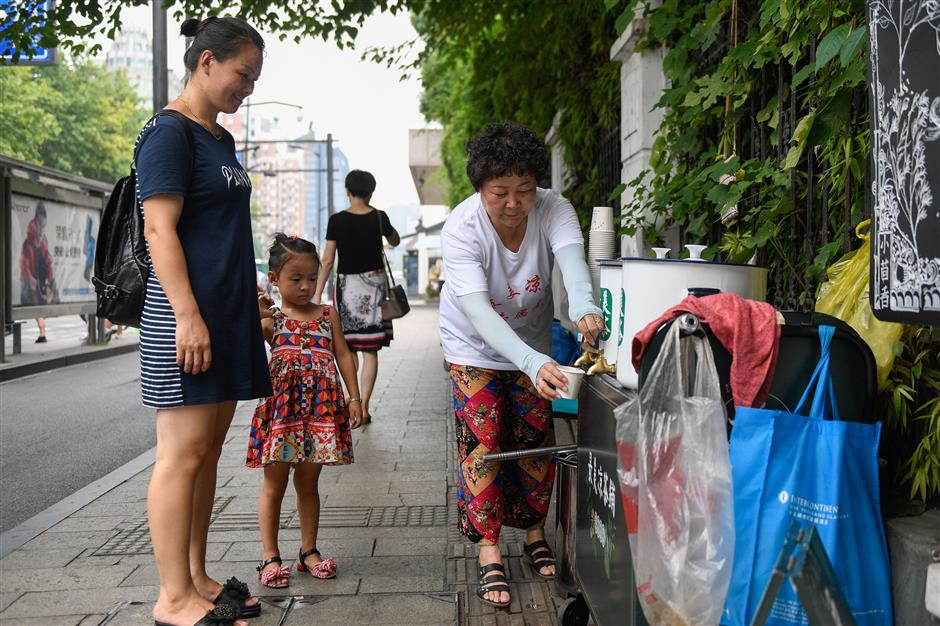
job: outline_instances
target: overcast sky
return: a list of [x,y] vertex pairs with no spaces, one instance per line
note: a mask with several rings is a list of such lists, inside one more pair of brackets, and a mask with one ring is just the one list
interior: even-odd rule
[[[401,12],[395,16],[384,14],[369,18],[359,33],[355,50],[340,50],[332,43],[317,39],[295,44],[291,41],[280,42],[274,34],[265,33],[266,55],[262,74],[251,100],[257,102],[276,100],[302,105],[303,130],[311,123],[319,138],[330,131],[349,160],[351,169],[367,169],[376,176],[378,184],[373,200],[374,205],[384,208],[397,204],[417,203],[418,199],[408,168],[408,129],[426,127],[426,123],[419,111],[420,82],[417,76],[400,82],[400,71],[360,59],[362,51],[371,46],[394,46],[417,37],[408,15]],[[180,26],[170,15],[168,33],[169,67],[183,76],[184,38],[178,35]],[[151,29],[151,12],[149,7],[126,9],[125,23],[140,28]],[[252,115],[265,113],[292,118],[297,114],[289,109],[265,106],[252,110]],[[298,125],[292,124],[285,132],[296,130]]]

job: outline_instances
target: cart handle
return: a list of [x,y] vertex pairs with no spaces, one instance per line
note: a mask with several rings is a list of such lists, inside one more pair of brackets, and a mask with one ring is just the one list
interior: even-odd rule
[[569,452],[573,452],[577,451],[577,444],[568,444],[566,445],[531,449],[526,450],[487,454],[483,456],[481,460],[485,462],[491,462],[513,460]]

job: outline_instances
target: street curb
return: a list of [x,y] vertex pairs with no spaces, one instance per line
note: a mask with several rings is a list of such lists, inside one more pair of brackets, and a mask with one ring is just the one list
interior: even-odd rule
[[27,363],[0,368],[0,383],[47,371],[73,365],[85,363],[131,352],[137,351],[139,343],[134,342],[120,345],[103,347],[99,349],[58,356]]
[[156,446],[102,477],[56,503],[6,532],[0,534],[0,560],[23,545],[70,516],[74,513],[151,466],[155,462]]

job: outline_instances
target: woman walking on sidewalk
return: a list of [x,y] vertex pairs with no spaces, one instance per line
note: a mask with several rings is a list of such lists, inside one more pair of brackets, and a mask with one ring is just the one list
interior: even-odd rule
[[339,257],[334,295],[334,305],[338,308],[346,340],[356,359],[357,371],[359,367],[358,354],[363,353],[359,384],[362,394],[364,416],[363,423],[368,424],[371,418],[370,401],[377,376],[379,349],[388,346],[392,338],[392,324],[383,320],[380,304],[386,293],[385,269],[383,265],[383,235],[393,247],[400,243],[400,235],[391,224],[387,214],[372,207],[369,203],[377,183],[371,173],[354,169],[347,175],[345,184],[350,205],[346,210],[331,216],[328,223],[322,264],[314,301],[320,302],[337,253]]
[[[283,588],[289,585],[290,569],[283,568],[278,543],[281,506],[292,468],[301,528],[301,542],[296,568],[320,579],[335,578],[336,562],[332,559],[323,560],[317,547],[320,504],[318,481],[323,465],[345,465],[353,462],[351,428],[358,428],[362,417],[362,404],[357,383],[354,358],[346,344],[335,308],[312,303],[311,299],[317,284],[319,262],[314,244],[306,240],[277,233],[270,251],[268,276],[271,284],[278,287],[282,301],[280,308],[274,307],[274,300],[260,292],[258,298],[265,337],[272,348],[270,370],[275,393],[258,404],[251,426],[246,466],[264,468],[264,485],[259,501],[259,524],[262,540],[262,560],[257,567],[259,581],[269,588]],[[351,397],[347,406],[337,371],[337,365]]]
[[555,576],[554,557],[544,538],[544,523],[552,491],[554,471],[550,455],[503,463],[482,461],[484,454],[546,447],[554,443],[551,402],[566,385],[566,378],[549,356],[553,311],[550,280],[554,263],[558,262],[569,298],[570,319],[575,320],[586,341],[593,342],[604,323],[593,300],[589,270],[584,260],[583,239],[573,205],[554,191],[536,187],[548,164],[546,145],[529,130],[516,123],[492,124],[469,142],[467,173],[477,192],[453,209],[442,230],[442,246],[446,277],[440,305],[440,335],[445,358],[449,365],[457,425],[459,530],[479,547],[480,600],[496,606],[508,606],[510,597],[498,544],[502,525],[526,529],[525,558],[544,579]]
[[155,117],[143,128],[135,149],[138,195],[144,215],[145,234],[152,260],[141,326],[140,349],[143,405],[156,409],[157,452],[148,495],[148,517],[161,590],[153,612],[157,625],[232,625],[237,618],[258,616],[262,609],[245,584],[232,577],[224,586],[208,576],[205,566],[207,535],[214,498],[218,458],[238,401],[271,395],[257,301],[249,203],[251,182],[236,158],[234,138],[215,121],[219,112],[234,113],[253,90],[261,71],[264,42],[256,30],[241,19],[211,17],[201,21],[190,19],[182,23],[181,34],[194,38],[183,59],[190,76],[181,96],[166,108],[175,113]]

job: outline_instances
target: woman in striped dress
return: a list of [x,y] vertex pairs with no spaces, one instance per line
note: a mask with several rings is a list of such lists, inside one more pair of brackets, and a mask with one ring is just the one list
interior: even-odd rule
[[191,77],[181,96],[166,107],[185,117],[161,114],[144,126],[135,148],[138,194],[144,216],[145,234],[152,260],[142,321],[140,347],[142,400],[145,406],[156,409],[157,453],[148,495],[148,516],[161,589],[153,613],[157,624],[233,624],[237,618],[257,616],[262,608],[243,583],[233,578],[223,585],[209,577],[205,568],[206,542],[215,489],[217,463],[237,402],[272,394],[258,310],[250,216],[251,181],[236,158],[234,138],[216,123],[218,112],[234,113],[252,90],[262,68],[263,39],[250,25],[236,18],[211,18],[185,21],[180,31],[195,39],[183,58]]

